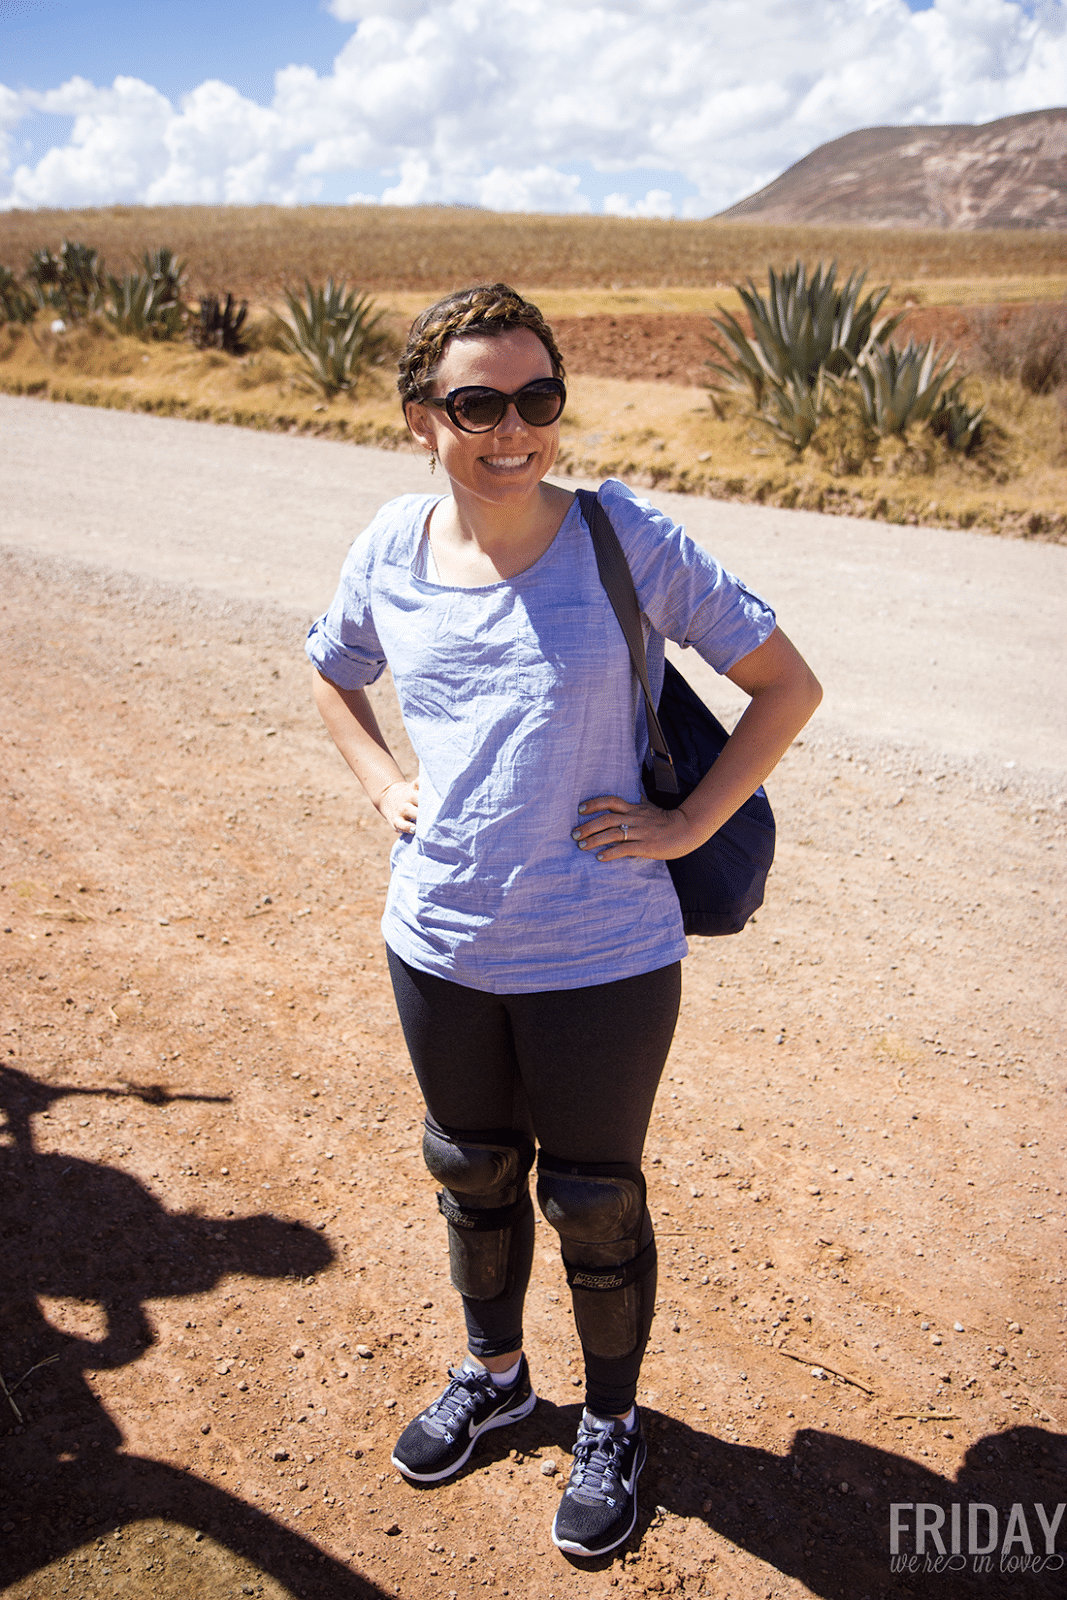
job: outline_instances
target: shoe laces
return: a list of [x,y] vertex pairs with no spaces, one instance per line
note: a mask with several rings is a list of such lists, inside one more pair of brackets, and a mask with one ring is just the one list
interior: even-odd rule
[[466,1368],[455,1369],[449,1368],[449,1375],[451,1380],[445,1391],[431,1407],[427,1421],[435,1429],[452,1439],[469,1420],[478,1403],[493,1387],[491,1378],[485,1374]]
[[601,1428],[591,1426],[583,1419],[580,1425],[574,1452],[574,1462],[567,1492],[585,1497],[613,1500],[619,1486],[618,1460],[627,1437],[625,1433],[617,1432],[613,1424],[605,1422]]

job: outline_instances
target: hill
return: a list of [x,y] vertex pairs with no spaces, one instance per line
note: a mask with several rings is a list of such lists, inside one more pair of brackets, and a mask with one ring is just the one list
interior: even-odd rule
[[882,127],[860,130],[820,146],[764,188],[720,214],[716,220],[831,226],[928,229],[1067,229],[1067,106],[1012,116],[979,126]]

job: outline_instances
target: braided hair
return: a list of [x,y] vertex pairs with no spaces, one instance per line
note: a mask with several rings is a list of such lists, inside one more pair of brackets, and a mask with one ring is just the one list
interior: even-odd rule
[[539,309],[505,283],[475,285],[447,295],[419,314],[412,326],[399,364],[398,388],[403,406],[421,401],[427,396],[446,345],[451,338],[464,335],[493,336],[523,327],[534,333],[549,353],[555,378],[564,378],[564,363],[551,330]]

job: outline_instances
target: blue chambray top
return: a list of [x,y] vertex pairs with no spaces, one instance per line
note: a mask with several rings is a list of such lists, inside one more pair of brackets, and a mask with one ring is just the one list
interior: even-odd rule
[[[485,992],[518,993],[588,986],[653,971],[687,954],[679,907],[665,862],[629,858],[609,865],[578,849],[571,836],[581,800],[613,792],[635,803],[643,798],[639,771],[647,750],[644,705],[620,627],[600,582],[592,542],[576,500],[547,551],[526,572],[482,587],[461,589],[434,580],[425,527],[436,496],[404,496],[385,505],[348,552],[334,601],[310,630],[306,651],[319,673],[342,688],[366,687],[390,666],[406,728],[420,764],[416,833],[397,838],[382,929],[387,944],[411,966]],[[720,673],[728,670],[769,636],[775,625],[773,611],[660,512],[613,479],[598,490],[630,565],[645,625],[649,672],[655,697],[662,689],[664,636],[695,649]]]

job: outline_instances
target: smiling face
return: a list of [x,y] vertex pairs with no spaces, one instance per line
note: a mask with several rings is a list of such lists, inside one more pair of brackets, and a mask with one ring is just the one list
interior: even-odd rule
[[[500,423],[491,432],[472,434],[457,428],[442,409],[412,402],[405,410],[412,432],[426,448],[435,451],[449,477],[457,501],[470,497],[496,505],[507,505],[532,494],[553,465],[559,448],[559,422],[536,428],[523,421],[512,403]],[[433,383],[433,396],[443,398],[453,390],[468,386],[485,386],[510,395],[535,379],[553,377],[553,362],[539,337],[524,327],[493,335],[460,335],[449,339]]]

